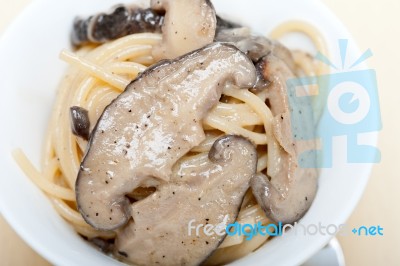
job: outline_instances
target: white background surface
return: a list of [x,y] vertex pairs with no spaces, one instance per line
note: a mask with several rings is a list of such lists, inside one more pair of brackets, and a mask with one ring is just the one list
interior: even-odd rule
[[[362,52],[370,47],[374,54],[373,58],[369,60],[369,66],[377,71],[383,121],[384,128],[380,136],[379,147],[382,153],[382,162],[374,167],[373,173],[366,191],[359,205],[348,222],[349,226],[372,225],[381,225],[384,229],[384,237],[363,237],[347,236],[339,239],[344,249],[347,265],[376,265],[384,263],[388,265],[400,265],[400,235],[396,225],[400,223],[400,179],[400,174],[396,167],[400,162],[397,152],[400,148],[400,125],[396,115],[400,112],[400,88],[396,73],[399,69],[400,53],[396,48],[400,47],[400,18],[398,14],[400,10],[400,1],[394,0],[350,0],[323,0],[345,24],[352,33]],[[2,265],[47,265],[45,261],[37,255],[19,239],[4,221],[0,219],[0,257]],[[0,0],[0,35],[11,21],[30,0],[24,0],[12,1]]]

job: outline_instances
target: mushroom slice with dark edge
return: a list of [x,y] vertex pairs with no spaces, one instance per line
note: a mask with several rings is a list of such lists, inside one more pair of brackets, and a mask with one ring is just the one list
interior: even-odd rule
[[[257,153],[254,145],[243,137],[228,135],[220,138],[214,143],[209,153],[205,153],[180,160],[174,167],[171,181],[159,186],[157,191],[145,199],[133,204],[131,208],[133,220],[117,236],[115,250],[116,255],[136,265],[198,265],[208,258],[224,239],[226,235],[225,227],[236,220],[244,195],[249,187],[250,178],[255,175],[257,163]],[[208,223],[207,229],[211,234],[204,234],[204,227]],[[222,227],[217,229],[218,235],[214,230],[218,224]],[[200,224],[204,224],[200,230],[195,228]]]
[[262,36],[252,34],[249,28],[230,22],[219,17],[216,18],[218,19],[215,39],[216,41],[229,43],[235,46],[250,57],[257,67],[257,82],[253,88],[255,91],[259,91],[269,85],[269,81],[264,78],[262,67],[262,62],[259,64],[263,57],[272,52],[277,57],[284,61],[292,72],[296,71],[295,61],[290,50],[280,43]]
[[78,46],[90,43],[102,43],[135,33],[148,32],[154,32],[156,33],[161,32],[161,26],[164,19],[164,15],[160,14],[149,8],[148,9],[144,9],[137,7],[130,7],[122,5],[115,6],[110,13],[100,13],[89,17],[85,19],[79,18],[75,19],[71,36],[71,41],[73,45]]
[[213,42],[216,30],[217,20],[215,11],[213,6],[209,0],[151,0],[151,7],[157,11],[165,11],[165,16],[162,28],[162,42],[153,49],[153,56],[157,59],[169,59],[177,57],[196,49],[200,48]]
[[[71,36],[72,45],[79,46],[91,43],[97,44],[102,43],[120,38],[130,34],[146,32],[157,33],[161,33],[161,29],[164,21],[165,11],[161,1],[156,1],[152,4],[157,11],[151,8],[144,9],[139,7],[133,6],[118,5],[112,8],[110,12],[106,13],[99,13],[86,18],[76,17],[74,21]],[[201,1],[201,5],[191,5],[192,11],[196,16],[203,16],[208,19],[210,28],[207,32],[209,36],[207,41],[203,46],[211,42],[211,36],[215,35],[214,19],[213,12],[213,7],[209,1]],[[241,27],[240,25],[224,19],[216,15],[216,26],[218,31]],[[193,17],[188,14],[187,8],[184,13],[192,21],[184,26],[188,27],[193,27],[192,23]],[[178,39],[183,32],[174,33]],[[181,8],[179,3],[174,8]],[[184,1],[180,4],[184,4],[188,1]],[[190,32],[191,37],[194,32]],[[169,27],[166,23],[165,28]],[[203,22],[203,19],[198,20]]]
[[174,163],[192,148],[200,144],[205,138],[201,122],[208,110],[218,103],[223,89],[228,81],[243,89],[253,86],[256,78],[254,65],[244,54],[235,47],[227,44],[214,43],[203,48],[171,61],[166,60],[149,68],[130,84],[104,111],[91,134],[91,138],[76,181],[76,192],[78,208],[86,221],[95,228],[103,230],[112,230],[125,224],[130,216],[129,201],[126,196],[138,187],[155,187],[162,181],[169,181]]
[[[288,223],[293,223],[302,217],[311,205],[315,196],[317,189],[317,178],[318,174],[316,168],[306,168],[298,164],[299,154],[306,151],[315,149],[315,143],[313,140],[299,139],[303,136],[314,136],[314,126],[312,112],[309,102],[305,101],[294,95],[290,96],[292,101],[289,106],[288,93],[293,93],[288,90],[286,82],[290,79],[295,77],[284,61],[276,57],[271,53],[261,60],[264,77],[271,83],[267,88],[269,97],[268,98],[274,118],[272,128],[275,141],[269,145],[268,150],[269,156],[275,157],[268,161],[268,174],[270,178],[262,174],[257,174],[251,181],[251,185],[254,195],[258,202],[269,218],[277,222]],[[308,157],[310,165],[315,165],[316,157],[311,154]]]
[[89,139],[90,131],[90,122],[87,110],[81,107],[77,106],[70,107],[71,126],[72,133],[77,136],[83,138],[84,140],[88,140]]
[[257,35],[253,35],[248,27],[236,26],[232,23],[226,22],[220,22],[220,26],[217,31],[216,35],[215,40],[221,42],[227,42],[232,44],[245,53],[255,62],[259,61],[263,57],[272,52],[273,53],[287,64],[292,71],[295,69],[295,63],[291,51],[283,45],[277,41],[271,40],[265,37]]

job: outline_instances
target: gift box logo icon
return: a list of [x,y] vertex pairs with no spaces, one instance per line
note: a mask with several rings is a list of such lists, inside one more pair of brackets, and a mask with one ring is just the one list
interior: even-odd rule
[[[305,151],[298,158],[300,166],[310,168],[327,168],[332,167],[332,138],[344,135],[347,139],[347,163],[380,163],[380,152],[375,146],[359,144],[359,135],[363,133],[376,132],[382,130],[376,74],[373,69],[357,70],[351,70],[373,54],[368,50],[346,70],[345,63],[347,40],[339,40],[339,46],[342,59],[342,68],[341,71],[324,56],[318,53],[317,58],[338,71],[335,73],[311,77],[304,77],[287,80],[288,96],[291,111],[293,139],[305,141],[314,139],[321,144],[320,149]],[[319,93],[315,95],[298,95],[298,87],[306,88],[311,86],[318,86]],[[298,131],[302,123],[315,124],[314,130]],[[314,120],[304,122],[304,118]],[[299,108],[303,115],[299,117]]]

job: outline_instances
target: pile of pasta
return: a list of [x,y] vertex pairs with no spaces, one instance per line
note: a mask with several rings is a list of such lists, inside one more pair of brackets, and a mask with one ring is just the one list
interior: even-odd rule
[[[23,170],[46,194],[59,214],[81,235],[89,239],[95,238],[112,239],[116,237],[114,232],[97,231],[86,223],[77,209],[74,188],[81,161],[88,142],[73,135],[70,125],[69,110],[71,106],[79,106],[87,109],[92,126],[96,123],[106,106],[124,90],[128,84],[149,66],[155,63],[151,55],[153,46],[161,41],[161,34],[141,33],[131,35],[97,46],[85,46],[73,53],[63,50],[60,58],[70,64],[69,70],[65,75],[58,89],[58,94],[46,136],[40,171],[35,168],[21,150],[16,150],[13,155]],[[257,145],[258,159],[257,171],[261,172],[266,171],[268,159],[267,147],[268,137],[271,126],[272,114],[266,103],[267,94],[264,90],[256,94],[248,90],[237,90],[228,85],[224,90],[220,102],[211,110],[203,121],[203,125],[207,138],[203,143],[191,150],[190,155],[207,152],[218,137],[224,134],[240,134],[251,140]],[[214,265],[228,262],[244,256],[260,247],[268,240],[268,235],[257,234],[250,240],[246,240],[244,235],[227,236],[216,252],[210,258],[207,264]],[[272,223],[265,215],[249,190],[245,196],[237,220],[240,224],[255,224],[259,222],[264,225]],[[301,31],[310,36],[319,51],[326,54],[326,48],[320,35],[308,24],[297,22],[290,22],[275,29],[271,37],[278,38],[292,31]],[[309,76],[321,74],[322,67],[304,52],[293,52],[299,72]]]

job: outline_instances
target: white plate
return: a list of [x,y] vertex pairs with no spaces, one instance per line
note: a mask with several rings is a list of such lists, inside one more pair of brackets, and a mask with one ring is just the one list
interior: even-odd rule
[[[88,15],[93,12],[105,10],[116,3],[129,1],[109,0],[86,1],[76,0],[39,0],[30,5],[9,28],[2,38],[0,46],[0,87],[2,92],[0,108],[1,133],[0,144],[1,150],[0,209],[5,218],[24,240],[51,262],[57,265],[120,265],[117,261],[97,251],[80,238],[73,230],[55,211],[46,197],[19,169],[9,153],[14,149],[20,146],[38,167],[46,127],[56,93],[57,85],[66,67],[58,58],[59,51],[69,45],[68,39],[72,21],[76,14]],[[295,19],[304,20],[316,26],[323,34],[328,44],[332,58],[338,58],[337,41],[340,37],[350,39],[348,57],[354,59],[360,55],[350,35],[341,22],[324,6],[319,1],[309,0],[285,0],[279,1],[241,0],[215,0],[214,5],[219,13],[239,18],[241,22],[251,26],[260,33],[266,34],[275,26],[284,21]],[[324,169],[319,180],[319,191],[312,207],[303,219],[302,223],[340,224],[345,222],[356,205],[367,182],[371,166],[367,164],[349,165],[337,160],[338,164],[331,169]],[[290,234],[274,239],[253,254],[234,263],[234,265],[296,265],[304,261],[328,242],[331,236],[325,235],[307,236]],[[334,158],[339,159],[345,151],[344,146],[336,146]],[[376,140],[376,134],[369,134],[364,141],[374,144]],[[291,41],[292,49],[296,47],[296,42]]]

